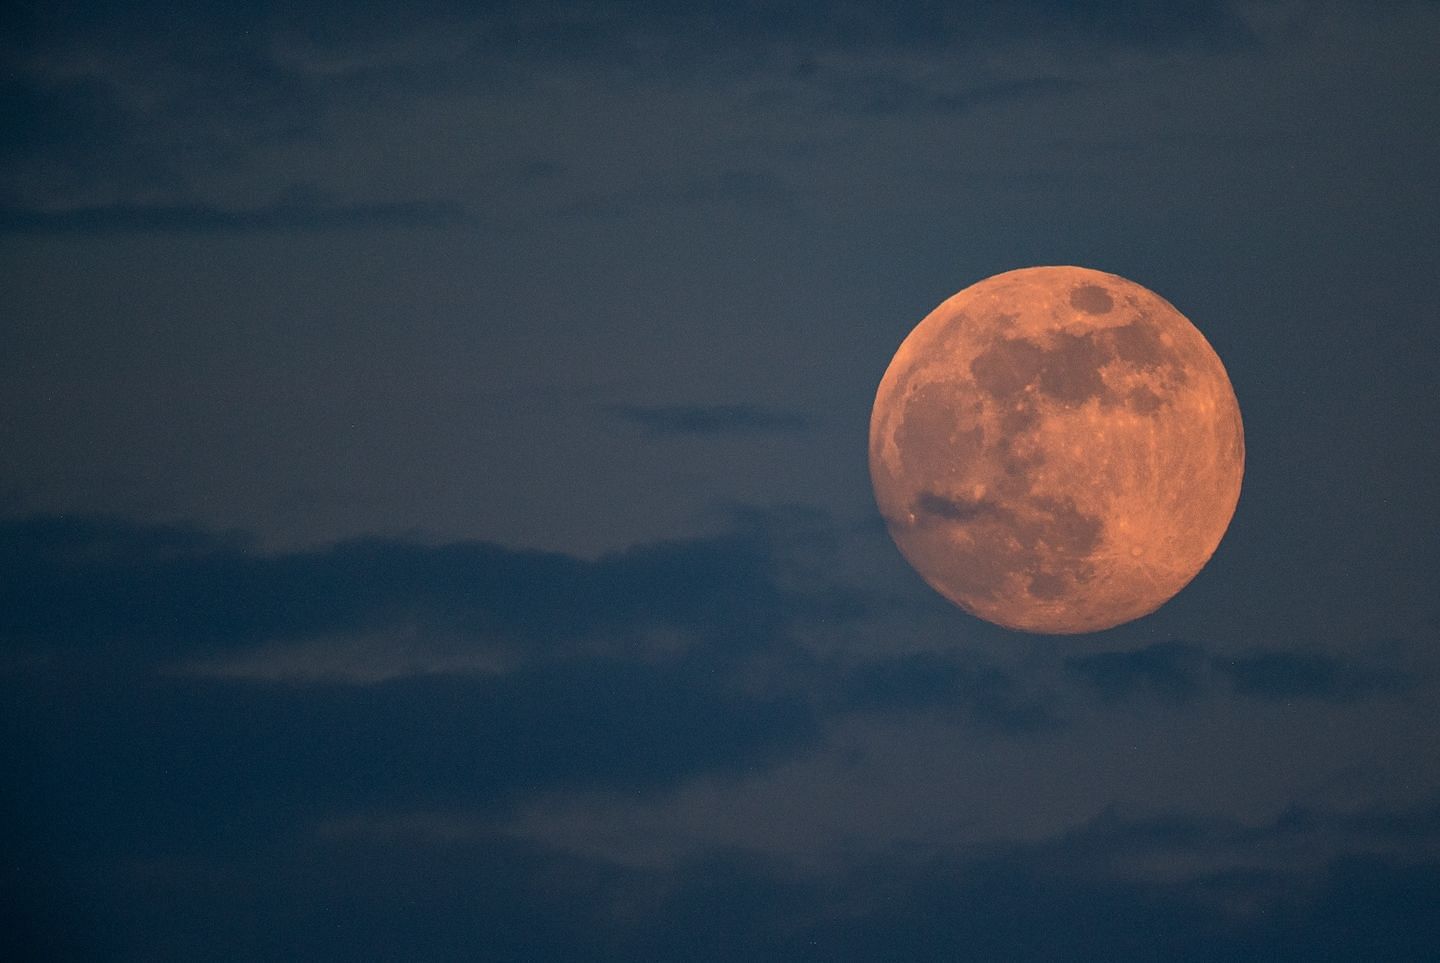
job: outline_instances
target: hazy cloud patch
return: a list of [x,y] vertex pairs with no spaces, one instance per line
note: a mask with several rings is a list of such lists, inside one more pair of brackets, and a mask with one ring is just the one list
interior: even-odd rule
[[1213,663],[1217,671],[1228,677],[1237,693],[1268,701],[1293,699],[1350,700],[1393,687],[1398,680],[1394,676],[1351,661],[1316,652],[1258,651],[1238,657],[1217,657]]
[[36,517],[0,521],[0,635],[10,646],[73,651],[103,647],[143,660],[160,661],[275,642],[393,633],[400,637],[470,638],[522,647],[535,654],[589,640],[630,637],[651,632],[680,632],[703,644],[725,644],[738,652],[776,640],[789,616],[787,591],[776,583],[775,552],[764,524],[756,520],[742,532],[645,544],[589,561],[555,553],[515,550],[481,542],[459,542],[432,546],[398,539],[360,538],[302,552],[267,554],[251,551],[245,539],[184,526],[152,526],[105,517]]
[[1171,641],[1152,644],[1137,650],[1121,652],[1104,652],[1090,655],[1069,657],[1064,660],[1065,668],[1095,688],[1105,702],[1116,702],[1147,692],[1162,698],[1177,701],[1189,700],[1199,694],[1202,688],[1206,666],[1205,652],[1198,647],[1187,643]]
[[1098,693],[1103,702],[1114,704],[1146,695],[1172,702],[1184,702],[1227,689],[1238,695],[1264,701],[1302,699],[1345,701],[1391,692],[1404,686],[1406,674],[1387,660],[1349,659],[1321,652],[1257,648],[1241,654],[1213,654],[1194,644],[1169,640],[1124,652],[1105,652],[1065,658],[1063,667]]
[[[1054,855],[1077,841],[1063,836],[1042,847],[999,847],[987,853],[897,854],[851,859],[824,870],[795,866],[754,851],[717,849],[662,867],[638,868],[575,855],[466,824],[457,832],[441,817],[337,821],[316,841],[254,846],[196,859],[109,862],[85,889],[95,926],[85,928],[82,947],[104,956],[204,955],[219,934],[228,948],[261,958],[285,955],[277,934],[304,940],[313,953],[340,958],[373,955],[450,959],[481,946],[494,956],[598,959],[793,960],[1074,959],[1079,946],[1086,959],[1423,959],[1440,936],[1440,862],[1346,851],[1297,873],[1232,867],[1161,880],[1121,876]],[[1094,835],[1086,841],[1101,862],[1107,848]],[[72,857],[61,866],[69,874],[88,864]],[[33,890],[15,894],[28,909],[37,897]],[[156,904],[169,909],[160,918],[144,913]],[[54,899],[48,879],[38,892]]]
[[837,684],[835,707],[846,712],[894,712],[935,711],[955,713],[966,723],[985,729],[1022,734],[1052,729],[1061,724],[1045,694],[1027,692],[1015,678],[996,666],[928,653],[919,653],[862,663],[849,669]]
[[0,234],[74,234],[97,235],[141,233],[237,233],[326,231],[388,228],[447,227],[475,224],[475,218],[461,205],[444,201],[405,201],[343,205],[335,204],[314,205],[282,203],[250,208],[225,208],[209,205],[148,205],[122,204],[54,210],[0,207]]
[[316,682],[304,685],[236,684],[228,680],[153,677],[64,669],[7,680],[7,724],[16,736],[0,753],[34,844],[87,845],[76,826],[106,837],[105,844],[144,849],[167,844],[213,848],[288,835],[297,822],[340,812],[425,808],[499,810],[515,801],[547,793],[605,789],[635,793],[660,790],[705,773],[738,775],[758,770],[816,743],[822,730],[801,692],[751,692],[705,662],[634,663],[612,658],[583,658],[530,665],[505,674],[408,676],[363,685]]
[[883,71],[837,71],[817,79],[816,83],[826,91],[830,106],[844,111],[873,115],[913,113],[961,114],[985,105],[1014,100],[1035,99],[1068,93],[1079,88],[1079,81],[1049,75],[976,83],[953,82],[949,85],[938,84],[933,78],[925,79],[907,77],[905,72],[891,68]]
[[[294,211],[253,207],[233,194],[236,169],[262,173],[278,157],[300,154],[338,183],[354,145],[336,141],[345,129],[367,129],[386,112],[422,113],[455,97],[541,87],[558,66],[600,75],[605,83],[665,86],[689,82],[742,99],[756,76],[809,106],[808,113],[960,112],[988,103],[1063,94],[1117,50],[1168,56],[1179,50],[1211,53],[1253,43],[1251,27],[1226,3],[1197,0],[1171,4],[976,0],[949,5],[875,6],[813,0],[782,4],[638,4],[615,9],[568,1],[539,8],[506,2],[469,10],[429,4],[404,16],[364,3],[340,15],[322,3],[236,12],[209,5],[177,14],[165,4],[137,2],[120,17],[100,3],[52,10],[34,4],[13,18],[0,52],[7,74],[0,97],[17,122],[0,155],[9,209],[0,221],[6,231],[265,230],[457,219],[461,214],[439,202],[389,204],[369,198],[354,210]],[[667,198],[685,203],[786,204],[795,189],[774,176],[731,166],[667,189]],[[986,67],[997,49],[1033,48],[1018,76]]]
[[794,412],[743,404],[721,405],[607,405],[601,410],[618,420],[640,427],[655,435],[683,435],[705,437],[740,434],[781,432],[801,430],[810,426],[808,420]]

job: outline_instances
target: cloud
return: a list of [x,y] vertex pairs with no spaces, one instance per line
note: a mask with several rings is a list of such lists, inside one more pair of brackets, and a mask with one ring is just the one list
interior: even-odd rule
[[203,956],[219,944],[238,956],[270,959],[299,944],[324,958],[389,957],[448,960],[482,947],[493,958],[765,960],[984,959],[1028,960],[1423,959],[1440,938],[1440,864],[1427,854],[1409,858],[1350,849],[1299,872],[1229,868],[1168,879],[1129,878],[1059,857],[1076,839],[1063,835],[1035,846],[1002,846],[983,853],[901,853],[847,858],[822,868],[797,866],[751,851],[717,850],[662,867],[634,868],[573,855],[491,831],[460,834],[353,831],[181,859],[124,860],[105,854],[65,863],[65,877],[16,890],[13,905],[38,913],[37,900],[77,892],[94,925],[68,930],[81,955],[107,957]]
[[20,119],[0,153],[7,227],[32,229],[39,214],[63,206],[83,210],[87,218],[138,218],[155,198],[167,198],[148,217],[180,216],[166,207],[183,207],[197,176],[251,162],[257,149],[295,144],[315,138],[328,105],[324,90],[273,59],[266,40],[253,26],[214,8],[182,18],[167,15],[159,5],[136,4],[132,19],[117,18],[100,3],[82,13],[35,9],[0,46],[0,64],[6,69],[0,99]]
[[1375,691],[1393,687],[1394,679],[1357,663],[1314,652],[1259,651],[1244,656],[1229,658],[1216,658],[1213,664],[1218,671],[1227,676],[1238,693],[1269,701],[1277,701],[1301,698],[1341,701],[1357,698]]
[[1064,667],[1093,686],[1105,702],[1116,702],[1147,692],[1171,701],[1183,701],[1198,695],[1201,690],[1206,665],[1203,651],[1196,646],[1180,642],[1160,642],[1133,651],[1096,653],[1092,655],[1070,657],[1064,660]]
[[[407,17],[376,3],[349,5],[341,12],[332,5],[308,2],[240,14],[210,4],[177,19],[166,5],[150,0],[127,6],[124,18],[97,2],[63,15],[36,3],[6,24],[14,45],[44,50],[77,38],[131,45],[228,38],[230,49],[264,49],[264,41],[278,35],[330,54],[320,62],[326,69],[400,63],[402,54],[421,62],[439,50],[455,50],[455,37],[467,39],[473,51],[576,58],[633,58],[663,42],[694,44],[708,37],[717,54],[722,42],[781,46],[801,43],[812,49],[860,50],[893,47],[944,47],[965,39],[1023,36],[1079,35],[1142,46],[1234,43],[1251,35],[1234,3],[1223,0],[1178,0],[1160,7],[1138,0],[965,0],[954,3],[847,4],[841,0],[681,4],[651,0],[609,9],[568,0],[538,9],[510,0],[465,9],[448,3],[420,3],[407,8]],[[219,54],[207,43],[191,57],[215,58]],[[340,51],[367,50],[368,56],[339,57]],[[428,39],[428,47],[416,46],[416,38]]]
[[[0,635],[11,658],[0,678],[6,709],[0,799],[12,815],[3,898],[28,920],[4,936],[60,955],[138,957],[214,944],[264,957],[282,943],[337,957],[419,946],[413,957],[476,945],[569,958],[671,958],[698,944],[715,959],[953,958],[965,954],[1011,958],[1176,956],[1201,946],[1220,955],[1283,958],[1285,946],[1402,956],[1438,930],[1429,910],[1439,896],[1440,808],[1332,810],[1295,806],[1260,824],[1191,811],[1125,816],[1113,809],[1039,842],[875,847],[840,839],[817,865],[792,865],[769,853],[717,849],[636,867],[568,854],[512,836],[516,808],[545,800],[626,799],[658,813],[682,786],[763,786],[766,771],[803,773],[836,728],[940,720],[961,740],[976,731],[1023,737],[1061,724],[1032,678],[964,653],[814,653],[790,637],[839,619],[862,619],[864,607],[833,606],[834,580],[811,583],[788,571],[787,553],[823,558],[825,519],[794,511],[746,513],[723,535],[651,543],[590,560],[471,542],[430,545],[399,539],[358,539],[298,552],[262,553],[245,536],[95,517],[33,517],[0,522]],[[1065,660],[1067,675],[1116,698],[1188,699],[1232,678],[1196,645],[1168,643]],[[202,656],[232,672],[175,671]],[[56,907],[77,905],[90,914],[79,928]],[[607,832],[655,832],[644,820]],[[949,796],[912,804],[952,808]],[[667,826],[705,839],[705,827]]]
[[[128,6],[124,18],[102,3],[85,3],[60,9],[32,3],[0,30],[0,103],[16,123],[0,153],[7,230],[241,230],[279,223],[283,229],[309,229],[317,220],[357,226],[383,221],[455,217],[455,211],[299,211],[252,209],[233,193],[235,183],[273,183],[276,164],[320,171],[330,184],[349,183],[376,157],[367,145],[336,141],[351,132],[431,110],[452,109],[451,97],[530,89],[559,69],[578,67],[603,84],[699,82],[708,94],[728,90],[743,99],[757,74],[768,77],[821,116],[838,109],[874,113],[967,110],[979,104],[1063,93],[1116,49],[1213,51],[1253,42],[1247,23],[1225,2],[1190,0],[1169,4],[979,0],[949,4],[854,4],[831,0],[777,3],[596,5],[569,0],[540,7],[505,1],[466,10],[447,3],[407,7],[405,17],[374,3],[345,8],[309,2],[237,12],[206,3],[177,17],[172,7],[149,0]],[[785,204],[793,189],[774,175],[739,165],[699,173],[661,193],[671,201]],[[1036,45],[1038,53],[1012,59],[1023,66],[997,67],[997,52],[1016,44]],[[434,159],[417,155],[412,192],[426,190]]]
[[808,420],[794,413],[761,407],[737,404],[733,405],[671,405],[667,406],[607,405],[601,410],[617,419],[640,427],[655,435],[684,435],[708,437],[735,434],[762,433],[800,430],[809,426]]
[[689,175],[678,185],[656,191],[653,187],[648,193],[665,199],[693,203],[717,203],[742,206],[763,206],[769,208],[789,206],[794,199],[796,193],[785,180],[768,171],[737,168],[730,168],[707,174]]
[[471,542],[432,545],[374,537],[288,553],[260,553],[245,536],[102,517],[31,517],[0,522],[0,639],[9,658],[3,683],[16,736],[0,756],[37,839],[50,838],[55,800],[65,800],[63,821],[147,846],[169,839],[270,837],[303,816],[417,806],[494,808],[537,794],[595,789],[650,792],[706,774],[753,772],[819,743],[836,716],[934,710],[981,728],[1024,734],[1049,723],[1048,715],[1014,680],[995,668],[923,657],[875,660],[838,668],[810,654],[790,636],[809,619],[832,629],[866,615],[844,586],[785,560],[788,552],[812,562],[825,545],[812,512],[746,512],[728,534],[647,544],[588,560]]
[[796,48],[834,53],[856,53],[897,49],[943,51],[968,42],[1024,38],[1082,37],[1093,42],[1161,49],[1190,46],[1227,47],[1250,40],[1250,28],[1224,0],[1184,0],[1160,8],[1137,0],[1110,2],[1103,0],[963,0],[957,3],[846,4],[840,0],[793,0],[783,3],[692,4],[644,3],[618,13],[564,4],[550,8],[550,15],[512,20],[514,9],[496,8],[486,33],[496,48],[577,58],[609,58],[688,54],[693,61],[722,51]]
[[1310,651],[1256,649],[1241,655],[1208,654],[1202,647],[1188,643],[1172,641],[1151,644],[1136,650],[1069,657],[1064,660],[1065,669],[1091,686],[1107,704],[1132,700],[1146,693],[1165,701],[1184,702],[1218,690],[1224,683],[1238,695],[1265,701],[1304,699],[1343,701],[1392,691],[1403,682],[1403,676],[1396,668]]
[[459,810],[491,818],[522,799],[584,792],[657,793],[703,776],[734,779],[765,769],[822,743],[827,724],[814,688],[824,684],[787,638],[794,619],[854,617],[824,594],[816,601],[786,588],[783,555],[814,519],[751,512],[732,534],[636,546],[592,561],[477,543],[433,545],[368,538],[300,552],[264,554],[242,536],[99,517],[33,517],[0,523],[0,642],[7,657],[0,678],[9,738],[0,745],[0,765],[9,774],[3,801],[30,856],[51,869],[78,851],[122,852],[135,859],[204,858],[281,843],[310,824],[347,814]]
[[0,234],[74,234],[97,235],[140,233],[237,233],[326,231],[380,228],[447,227],[476,223],[462,205],[441,201],[406,201],[347,205],[278,203],[260,207],[227,209],[208,205],[148,205],[122,204],[55,210],[0,208]]
[[363,538],[306,551],[268,555],[251,551],[242,537],[218,536],[192,527],[144,525],[106,517],[40,517],[0,521],[0,638],[12,647],[75,649],[103,647],[153,661],[247,647],[267,642],[415,629],[444,638],[456,636],[524,647],[533,652],[588,640],[639,636],[649,631],[686,633],[690,638],[743,650],[774,639],[786,620],[787,592],[776,582],[776,546],[756,523],[739,532],[708,538],[656,542],[587,561],[555,553],[513,550],[478,541],[431,546],[397,539]]
[[829,92],[828,101],[832,107],[859,114],[886,115],[909,113],[961,114],[983,105],[1058,95],[1078,89],[1079,82],[1055,76],[1045,75],[976,84],[937,85],[934,79],[911,79],[900,70],[832,71],[816,81]]
[[816,742],[820,728],[806,701],[795,692],[748,693],[701,660],[652,665],[606,658],[583,658],[536,664],[499,676],[449,675],[400,678],[371,685],[249,685],[188,679],[161,680],[112,671],[102,675],[71,669],[70,679],[44,674],[6,688],[16,703],[8,715],[15,738],[1,753],[28,833],[61,846],[66,824],[78,846],[89,833],[142,851],[171,844],[210,849],[287,835],[301,822],[340,812],[427,808],[492,811],[537,794],[605,789],[634,793],[659,790],[699,775],[753,772]]
[[[794,213],[800,193],[781,177],[767,170],[731,167],[713,171],[689,169],[680,172],[655,170],[639,177],[632,187],[604,192],[586,191],[551,209],[561,217],[581,219],[604,219],[618,216],[637,207],[654,206],[711,206],[734,210],[743,208],[760,211]],[[738,408],[742,406],[714,406],[715,409]],[[623,411],[630,406],[613,406]]]
[[1175,814],[1124,817],[1111,808],[1032,851],[1057,869],[1169,879],[1213,871],[1216,866],[1303,872],[1343,854],[1404,856],[1411,853],[1435,851],[1440,844],[1440,805],[1431,800],[1409,808],[1367,808],[1344,810],[1292,804],[1267,821],[1249,822],[1219,815]]
[[1021,734],[1053,728],[1060,723],[1045,699],[1025,692],[1016,680],[995,666],[967,663],[958,658],[926,653],[915,654],[862,663],[847,671],[837,685],[836,707],[847,712],[899,712],[936,710],[957,712],[965,721],[985,729]]

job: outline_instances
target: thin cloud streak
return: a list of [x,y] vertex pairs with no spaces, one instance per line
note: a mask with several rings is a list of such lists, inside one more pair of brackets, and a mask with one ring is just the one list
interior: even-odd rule
[[1105,704],[1117,704],[1147,696],[1167,702],[1184,703],[1227,688],[1240,696],[1265,701],[1313,700],[1341,702],[1403,690],[1408,678],[1399,668],[1319,652],[1255,648],[1236,654],[1206,652],[1200,645],[1166,640],[1129,651],[1103,652],[1065,658],[1064,670],[1097,693]]
[[601,408],[605,413],[621,421],[640,427],[655,435],[684,435],[705,437],[738,434],[784,432],[802,430],[810,426],[809,421],[795,413],[750,405],[735,404],[731,405],[672,405],[666,406],[608,405]]
[[478,220],[459,204],[447,201],[404,201],[343,205],[274,204],[255,208],[224,208],[208,205],[151,205],[119,204],[56,210],[25,208],[0,208],[0,234],[25,235],[62,234],[100,235],[119,234],[218,234],[341,231],[375,229],[451,227],[473,225]]

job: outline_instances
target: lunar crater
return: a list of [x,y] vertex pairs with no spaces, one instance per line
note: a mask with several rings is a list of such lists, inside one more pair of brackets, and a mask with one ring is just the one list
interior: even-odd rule
[[969,522],[982,517],[1001,514],[1002,510],[993,502],[949,495],[931,491],[925,491],[920,493],[915,502],[912,515],[918,518],[935,519],[948,522]]
[[1079,310],[1092,314],[1104,314],[1110,312],[1114,306],[1114,301],[1110,294],[1101,286],[1094,284],[1083,284],[1073,289],[1069,299],[1071,306]]

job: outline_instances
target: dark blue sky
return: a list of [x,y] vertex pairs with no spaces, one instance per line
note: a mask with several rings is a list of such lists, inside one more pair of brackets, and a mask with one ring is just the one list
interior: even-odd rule
[[[19,959],[951,960],[1417,959],[1440,946],[1440,544],[1436,282],[1440,275],[1440,5],[1426,0],[1112,2],[339,4],[21,3],[0,16],[0,767],[0,904],[13,908],[0,955]],[[875,387],[898,343],[934,305],[983,276],[1032,264],[1078,264],[1123,275],[1163,295],[1201,328],[1228,367],[1246,421],[1247,475],[1232,529],[1201,576],[1155,615],[1104,633],[1064,638],[1014,634],[972,619],[925,588],[891,545],[870,496],[865,440]]]

